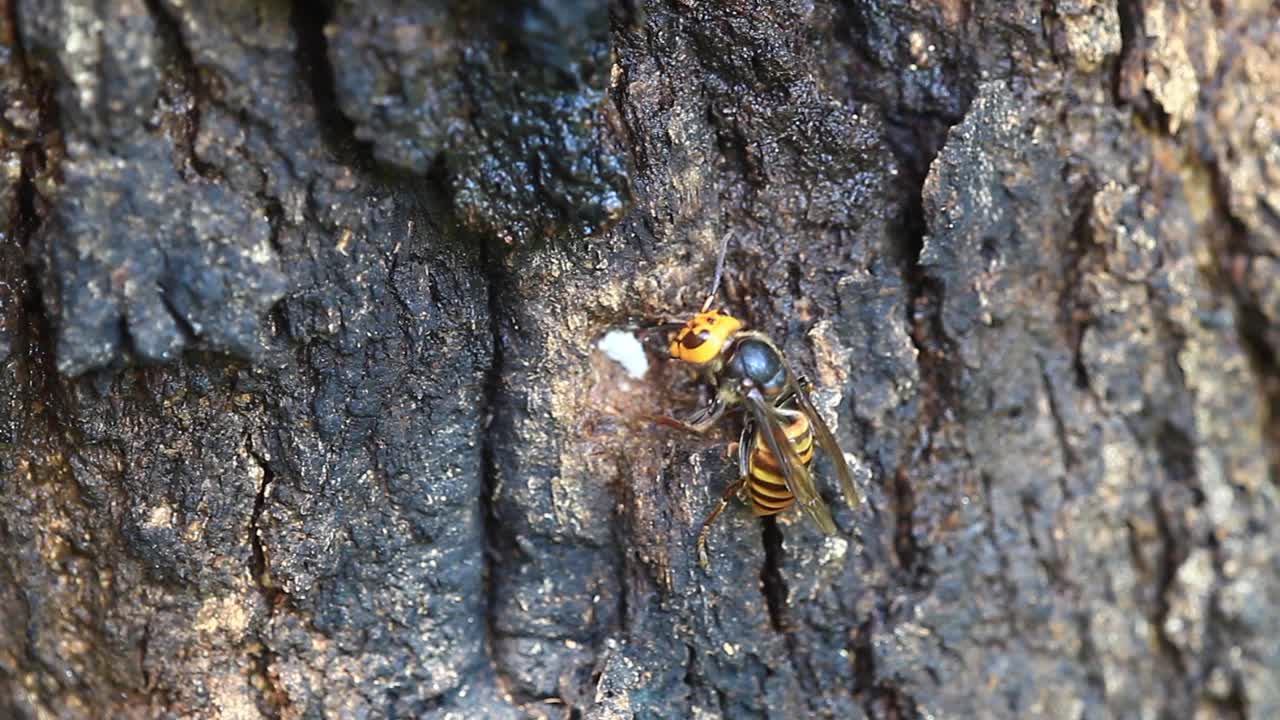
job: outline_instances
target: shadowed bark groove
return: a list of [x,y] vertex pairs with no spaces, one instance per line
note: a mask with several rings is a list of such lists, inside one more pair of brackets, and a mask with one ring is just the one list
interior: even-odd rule
[[783,538],[775,523],[766,520],[762,525],[762,538],[765,555],[765,563],[761,571],[760,579],[762,586],[763,596],[769,610],[770,624],[775,632],[786,633],[788,628],[787,595],[787,587],[781,571],[783,548]]
[[502,405],[501,385],[503,377],[503,310],[501,302],[504,280],[500,258],[495,257],[492,249],[486,248],[481,256],[485,273],[492,348],[492,363],[484,378],[484,392],[480,415],[483,429],[480,454],[483,475],[479,505],[485,538],[485,585],[486,605],[484,618],[486,633],[486,653],[495,673],[500,690],[509,696],[513,695],[513,683],[501,667],[496,646],[499,586],[495,575],[501,571],[503,561],[509,562],[515,551],[511,537],[504,531],[494,506],[494,499],[498,494],[501,474],[498,468],[500,439],[504,437],[502,430],[509,422],[509,410]]
[[[272,583],[265,547],[262,542],[259,525],[273,479],[270,465],[249,448],[247,453],[256,463],[261,476],[258,486],[248,530],[252,549],[250,569],[268,613],[264,623],[269,624],[277,605],[285,601],[283,594]],[[287,703],[287,695],[276,686],[272,664],[275,653],[270,646],[270,639],[264,633],[250,651],[253,661],[255,683],[260,695],[259,705],[264,715],[270,718],[280,718],[282,706]],[[141,665],[146,667],[145,652]]]
[[[590,0],[189,3],[172,0],[0,0],[0,662],[0,716],[253,718],[1280,717],[1279,543],[1280,348],[1280,12],[1266,3],[1169,3],[1162,0],[609,2]],[[738,416],[702,437],[654,427],[654,414],[684,414],[709,399],[703,383],[646,335],[648,370],[633,374],[598,345],[606,333],[688,316],[701,304],[724,236],[733,236],[718,306],[775,339],[815,392],[868,500],[849,508],[820,453],[813,468],[840,532],[827,538],[798,511],[760,521],[735,500],[711,530],[709,569],[696,559],[698,525],[734,473]]]

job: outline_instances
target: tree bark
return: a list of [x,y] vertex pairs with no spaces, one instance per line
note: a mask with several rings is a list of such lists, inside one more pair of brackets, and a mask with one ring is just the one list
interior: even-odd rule
[[[1276,480],[1280,454],[1280,13],[1271,2],[1193,4],[1159,0],[739,2],[542,0],[513,3],[0,0],[0,205],[6,209],[0,239],[0,716],[17,718],[658,717],[1280,717],[1280,572]],[[694,553],[699,524],[736,473],[734,419],[704,438],[657,427],[648,417],[692,410],[705,395],[689,371],[651,353],[649,372],[634,379],[596,346],[604,333],[686,316],[701,304],[728,235],[723,308],[772,337],[807,375],[858,475],[865,502],[845,504],[824,460],[814,466],[840,531],[828,538],[795,510],[762,522],[736,500],[711,531],[709,570]]]

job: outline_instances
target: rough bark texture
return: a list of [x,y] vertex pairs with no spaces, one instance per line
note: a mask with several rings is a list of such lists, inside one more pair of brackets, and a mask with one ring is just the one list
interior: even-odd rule
[[[1280,13],[1271,2],[866,0],[851,1],[529,0],[524,3],[0,0],[0,716],[17,718],[630,717],[1280,717],[1280,572],[1276,478],[1280,428]],[[868,498],[853,509],[824,481],[841,533],[828,539],[795,512],[762,523],[736,503],[711,533],[712,570],[700,569],[693,550],[699,522],[734,473],[724,451],[734,429],[702,439],[653,428],[647,414],[688,410],[700,400],[695,381],[668,362],[633,380],[595,348],[601,333],[695,310],[709,284],[720,239],[730,232],[724,306],[775,338],[813,378]]]

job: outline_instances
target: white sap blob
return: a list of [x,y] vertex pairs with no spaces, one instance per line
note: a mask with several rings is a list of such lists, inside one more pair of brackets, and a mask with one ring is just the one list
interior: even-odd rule
[[598,342],[597,347],[608,357],[622,366],[630,377],[637,379],[644,377],[649,367],[648,360],[642,344],[632,332],[620,330],[611,330]]

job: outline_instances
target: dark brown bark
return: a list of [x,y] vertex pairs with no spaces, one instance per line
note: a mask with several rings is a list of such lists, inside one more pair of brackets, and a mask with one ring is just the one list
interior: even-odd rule
[[[1261,717],[1280,716],[1280,565],[1276,556],[1280,306],[1280,13],[1269,3],[1057,2],[620,2],[549,0],[509,3],[0,0],[0,203],[6,210],[0,244],[0,717],[83,717]],[[775,339],[814,381],[868,500],[845,506],[824,461],[816,466],[841,534],[828,539],[795,511],[761,522],[735,502],[711,533],[712,569],[700,569],[693,549],[700,521],[733,475],[734,420],[704,439],[653,427],[648,414],[689,410],[700,398],[695,380],[668,361],[633,380],[595,347],[604,332],[686,314],[702,303],[724,235],[730,234],[723,305]]]

